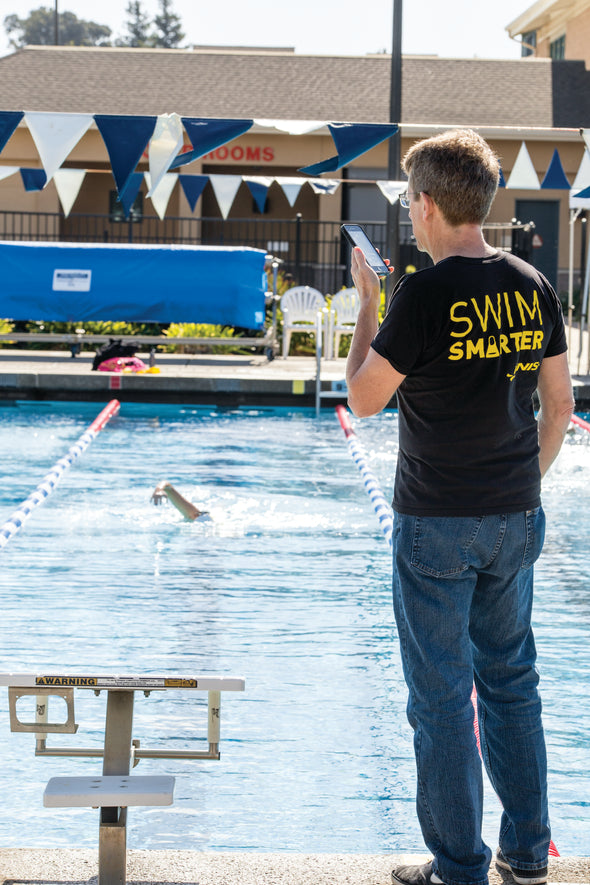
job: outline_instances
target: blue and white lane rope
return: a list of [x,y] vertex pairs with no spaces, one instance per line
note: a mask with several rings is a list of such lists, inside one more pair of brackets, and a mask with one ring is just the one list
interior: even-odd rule
[[101,412],[79,439],[55,465],[33,492],[25,499],[11,516],[0,528],[0,549],[4,548],[10,539],[18,532],[37,506],[45,501],[57,484],[65,472],[71,465],[86,449],[114,414],[118,412],[120,405],[119,400],[112,400]]
[[391,507],[387,502],[373,473],[368,465],[366,454],[351,425],[345,406],[337,405],[336,410],[337,416],[346,437],[350,453],[361,474],[365,487],[379,521],[380,526],[390,548],[392,548],[393,522],[393,516]]

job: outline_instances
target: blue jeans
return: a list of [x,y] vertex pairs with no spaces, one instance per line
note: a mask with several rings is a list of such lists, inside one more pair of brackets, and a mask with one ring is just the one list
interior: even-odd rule
[[477,517],[419,517],[395,514],[393,538],[393,595],[404,673],[409,690],[408,719],[413,729],[417,771],[417,811],[424,839],[434,858],[433,869],[447,885],[486,885],[491,853],[481,836],[483,788],[482,771],[474,730],[474,714],[471,698],[474,681],[477,691],[481,752],[490,780],[503,806],[499,844],[506,858],[516,867],[533,870],[546,866],[550,839],[546,783],[546,758],[531,619],[533,588],[533,566],[543,546],[545,521],[542,507],[534,511]]

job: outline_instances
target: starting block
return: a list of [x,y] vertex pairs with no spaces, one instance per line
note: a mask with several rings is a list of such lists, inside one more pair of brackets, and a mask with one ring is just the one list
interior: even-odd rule
[[[90,807],[100,809],[98,885],[126,885],[126,836],[127,808],[133,806],[172,806],[175,777],[161,775],[147,776],[130,776],[130,770],[143,758],[219,760],[220,702],[222,691],[244,691],[244,680],[237,677],[203,677],[103,676],[36,674],[0,674],[0,684],[8,687],[11,732],[35,733],[36,744],[35,754],[41,756],[82,756],[103,757],[102,775],[78,777],[54,777],[49,780],[42,800],[45,807]],[[132,738],[134,694],[138,690],[148,697],[152,692],[172,689],[208,693],[207,750],[181,750],[161,748],[142,748],[139,741]],[[97,695],[107,690],[107,705],[103,748],[60,748],[47,746],[47,734],[77,733],[78,725],[75,721],[74,689],[91,690]],[[53,695],[66,702],[66,715],[64,721],[58,722],[49,720],[48,699]],[[18,700],[29,695],[35,696],[36,710],[34,718],[28,721],[19,718]]]

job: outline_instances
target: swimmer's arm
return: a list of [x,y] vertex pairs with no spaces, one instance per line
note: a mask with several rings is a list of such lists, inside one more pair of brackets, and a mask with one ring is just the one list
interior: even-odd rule
[[204,513],[186,499],[168,482],[163,482],[158,484],[152,496],[155,503],[157,503],[157,496],[164,494],[168,499],[185,518],[192,521],[200,517]]
[[575,405],[567,357],[567,353],[553,357],[545,358],[541,365],[538,381],[537,393],[539,398],[540,408],[538,415],[539,459],[541,475],[543,477],[557,456],[559,452],[568,428]]

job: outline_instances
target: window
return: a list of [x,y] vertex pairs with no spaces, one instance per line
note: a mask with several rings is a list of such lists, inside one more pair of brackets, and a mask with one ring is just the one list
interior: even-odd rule
[[560,60],[565,58],[565,35],[562,35],[555,40],[550,43],[550,57],[555,60]]
[[140,190],[137,195],[127,218],[122,204],[119,200],[118,193],[115,189],[109,192],[109,220],[112,222],[123,222],[127,221],[136,222],[141,222],[143,219],[143,195]]
[[527,57],[535,55],[535,53],[537,42],[537,32],[534,30],[522,34],[521,41],[521,57]]

